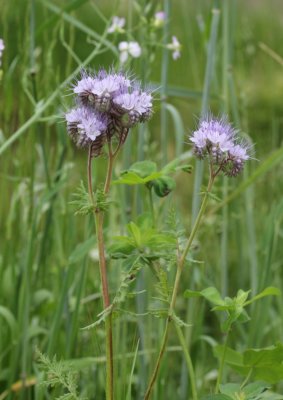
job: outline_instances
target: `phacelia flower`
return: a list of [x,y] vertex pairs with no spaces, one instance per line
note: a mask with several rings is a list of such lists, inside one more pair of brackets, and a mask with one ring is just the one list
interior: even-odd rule
[[123,33],[124,31],[123,27],[124,27],[126,22],[125,18],[121,18],[117,16],[113,16],[112,20],[112,24],[111,25],[108,29],[107,32],[110,33]]
[[139,46],[138,42],[132,41],[128,42],[124,41],[121,42],[120,42],[118,47],[120,52],[120,60],[121,64],[125,63],[130,55],[131,56],[134,58],[139,58],[142,52],[140,45]]
[[1,65],[2,59],[2,55],[3,51],[5,48],[5,47],[3,39],[0,38],[0,67]]
[[156,12],[154,16],[154,20],[153,23],[154,27],[159,28],[163,26],[166,20],[166,13],[163,11],[158,11],[160,12]]
[[135,90],[131,93],[126,93],[118,95],[113,101],[117,111],[121,114],[121,125],[127,127],[131,127],[139,122],[143,122],[150,118],[152,111],[152,95],[146,92],[142,92],[138,90]]
[[65,114],[65,120],[66,118],[68,132],[70,136],[76,144],[80,147],[87,147],[91,145],[96,141],[101,141],[102,137],[101,136],[105,134],[108,124],[107,116],[91,110],[85,107],[79,107],[72,110]]
[[228,176],[236,176],[242,171],[245,161],[247,161],[250,157],[248,153],[249,147],[247,143],[243,143],[239,144],[235,144],[229,151],[228,155],[229,155],[223,166],[223,172]]
[[180,57],[181,53],[180,54],[181,49],[181,45],[176,36],[172,36],[172,42],[168,44],[167,43],[167,48],[173,51],[172,56],[174,60],[176,60]]
[[75,143],[80,147],[91,147],[92,155],[96,156],[100,155],[104,144],[106,140],[111,141],[113,137],[117,139],[120,147],[123,144],[127,137],[130,128],[139,123],[147,121],[152,114],[152,93],[148,90],[142,90],[141,85],[134,79],[129,79],[128,75],[122,72],[100,70],[97,74],[89,74],[84,71],[81,78],[73,87],[73,91],[76,96],[77,107],[71,110],[65,114],[68,132]]
[[88,76],[84,74],[81,80],[77,84],[74,88],[74,93],[78,94],[81,101],[83,105],[93,105],[96,110],[102,112],[109,111],[113,97],[118,94],[126,91],[131,84],[130,80],[124,75],[120,73],[108,73],[102,70],[100,73],[93,77]]
[[194,146],[194,152],[198,158],[202,159],[208,157],[213,165],[217,166],[217,170],[221,171],[228,176],[237,176],[244,166],[244,162],[250,158],[249,153],[249,147],[245,142],[240,143],[237,137],[237,133],[233,127],[224,119],[215,119],[210,117],[201,120],[197,130],[193,132],[193,134],[190,139]]

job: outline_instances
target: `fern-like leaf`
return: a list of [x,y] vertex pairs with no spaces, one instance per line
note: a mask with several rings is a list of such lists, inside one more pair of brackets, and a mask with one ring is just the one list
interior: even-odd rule
[[61,386],[65,393],[56,399],[59,400],[87,400],[78,394],[77,387],[77,380],[78,378],[76,373],[71,371],[66,372],[63,367],[63,363],[57,360],[55,355],[52,360],[46,355],[42,354],[38,349],[36,352],[37,353],[38,361],[41,366],[42,370],[46,372],[47,379],[39,383],[43,385],[51,387]]
[[73,196],[74,200],[70,202],[70,204],[76,207],[75,215],[86,215],[92,213],[94,209],[94,205],[93,204],[90,196],[84,185],[83,181],[81,181],[80,185],[76,192]]

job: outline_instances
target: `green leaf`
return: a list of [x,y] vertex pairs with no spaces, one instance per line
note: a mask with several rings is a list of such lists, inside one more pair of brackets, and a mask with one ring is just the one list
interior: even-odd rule
[[262,292],[255,296],[251,299],[249,301],[245,302],[245,306],[246,305],[250,304],[257,300],[267,296],[280,296],[281,294],[280,290],[278,288],[274,287],[266,287]]
[[[232,368],[241,374],[245,376],[252,370],[255,378],[266,382],[272,384],[278,383],[281,380],[283,380],[283,345],[280,343],[275,346],[261,349],[248,349],[242,354],[230,348],[226,348],[225,358],[225,362]],[[216,357],[220,359],[223,357],[224,346],[217,345],[213,348],[213,352]]]
[[[271,366],[275,363],[283,363],[283,346],[280,342],[277,345],[266,348],[260,349],[249,349],[245,351],[243,355],[244,359],[244,364],[252,367],[257,366],[266,366],[271,364]],[[282,364],[282,368],[283,368],[283,364]]]
[[[233,366],[244,369],[243,370],[243,371],[248,372],[250,368],[245,366],[243,362],[243,355],[239,352],[236,351],[229,347],[226,348],[225,357],[225,362],[230,365]],[[213,354],[219,359],[223,358],[224,346],[222,345],[217,345],[213,347]]]
[[145,178],[157,172],[157,166],[155,162],[144,160],[146,161],[140,161],[135,163],[130,166],[129,171],[135,173],[142,178]]
[[172,245],[175,249],[176,245],[176,241],[175,237],[171,234],[167,233],[155,233],[155,231],[154,230],[148,238],[145,237],[143,240],[144,244],[148,246],[149,248],[154,249],[167,248],[168,250],[168,247],[172,248]]
[[220,392],[227,395],[231,396],[234,400],[243,399],[241,398],[248,400],[248,399],[252,400],[259,400],[263,397],[258,397],[259,395],[269,388],[269,387],[266,383],[262,382],[254,382],[241,389],[241,385],[239,384],[232,383],[228,383],[224,385],[220,385]]
[[160,172],[156,172],[149,175],[144,178],[142,178],[137,174],[135,172],[127,171],[122,175],[119,179],[112,182],[114,184],[119,184],[136,185],[145,184],[153,180],[158,178],[162,175]]
[[135,241],[137,247],[140,247],[142,243],[142,239],[141,232],[139,228],[134,222],[130,222],[127,226],[127,228],[129,232],[133,237]]
[[[215,287],[209,287],[201,291],[195,291],[189,290],[189,289],[184,292],[184,297],[188,298],[193,297],[203,297],[207,300],[214,304],[215,304],[219,305],[219,309],[224,310],[228,309],[227,308],[224,301],[221,297],[220,293],[218,291]],[[216,309],[216,308],[217,307],[213,308]]]
[[241,392],[241,386],[240,384],[232,383],[228,383],[224,385],[220,385],[219,390],[220,388],[220,393],[230,396],[234,399],[236,398],[234,396],[237,392],[237,394]]
[[146,213],[140,214],[137,218],[136,223],[142,231],[146,229],[151,229],[152,227],[152,213],[148,212],[144,212]]
[[135,245],[134,241],[130,238],[126,236],[115,236],[117,237],[113,237],[114,244],[113,242],[108,248],[108,252],[112,258],[123,258],[131,254],[135,249]]
[[207,300],[214,304],[219,305],[223,305],[224,303],[223,299],[222,299],[220,294],[218,290],[214,287],[209,287],[201,291],[201,295]]
[[249,384],[242,389],[245,394],[250,398],[253,398],[259,395],[272,386],[266,384],[265,382],[260,381],[258,382],[254,382]]
[[239,305],[243,306],[251,291],[252,290],[247,291],[243,291],[241,288],[237,293],[237,295],[235,299],[235,303],[238,305]]
[[125,184],[129,185],[144,184],[144,180],[139,175],[134,172],[130,172],[128,171],[124,173],[123,174],[118,180],[115,180],[111,183],[116,184]]
[[204,397],[201,398],[201,400],[234,400],[233,397],[231,397],[225,394],[211,394],[213,395],[208,395]]
[[188,289],[186,291],[185,289],[184,296],[185,298],[198,297],[202,297],[201,291],[195,291]]

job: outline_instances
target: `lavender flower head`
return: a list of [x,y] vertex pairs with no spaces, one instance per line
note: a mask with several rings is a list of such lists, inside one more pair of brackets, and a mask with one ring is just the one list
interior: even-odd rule
[[103,136],[106,132],[108,124],[107,116],[96,112],[84,107],[79,107],[72,110],[65,114],[65,120],[66,118],[68,132],[71,137],[76,144],[80,147],[87,147],[97,140],[98,136]]
[[117,96],[114,100],[114,104],[116,108],[117,112],[121,114],[121,122],[122,126],[129,127],[133,126],[139,122],[143,122],[149,119],[152,113],[152,94],[138,90],[135,90],[131,93],[123,93]]
[[73,87],[73,91],[76,96],[77,107],[71,110],[65,114],[65,118],[69,135],[79,147],[87,147],[92,146],[95,150],[95,155],[99,155],[106,140],[111,140],[113,136],[117,138],[119,143],[123,144],[128,134],[130,128],[139,123],[144,122],[149,119],[152,114],[152,93],[148,90],[144,91],[136,80],[132,79],[125,73],[119,72],[101,70],[96,74],[89,74],[84,71],[81,78]]
[[222,172],[228,176],[235,176],[239,174],[243,168],[245,162],[250,158],[249,153],[249,147],[247,143],[240,143],[237,137],[237,133],[233,127],[224,118],[220,119],[215,119],[211,117],[208,117],[200,121],[198,129],[194,131],[190,139],[194,146],[194,152],[197,157],[202,159],[205,158],[209,158],[213,166],[217,166],[217,170]]
[[127,77],[120,73],[106,73],[106,71],[102,70],[94,77],[83,74],[82,79],[78,81],[74,88],[74,93],[78,95],[83,105],[93,105],[95,109],[101,112],[108,112],[111,105],[111,101],[115,95],[120,93],[126,91],[130,85],[130,81]]

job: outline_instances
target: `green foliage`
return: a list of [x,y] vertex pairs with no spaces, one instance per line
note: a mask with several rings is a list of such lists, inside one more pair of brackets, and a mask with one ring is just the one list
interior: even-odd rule
[[224,394],[213,394],[211,395],[205,396],[200,399],[202,400],[231,400],[231,397]]
[[226,313],[227,317],[225,321],[222,325],[222,330],[227,333],[231,328],[232,324],[237,321],[242,323],[246,322],[250,319],[245,309],[246,306],[264,297],[269,296],[279,296],[280,292],[278,288],[272,287],[266,288],[260,293],[249,300],[247,300],[250,293],[250,291],[239,290],[235,298],[225,297],[223,300],[218,290],[214,287],[210,287],[200,291],[186,290],[184,294],[185,298],[196,297],[203,297],[210,302],[215,305],[212,309],[212,311],[223,311]]
[[81,181],[80,185],[77,191],[74,195],[74,200],[69,203],[76,207],[75,215],[87,215],[92,213],[95,211],[99,211],[106,212],[109,206],[110,202],[107,197],[107,194],[105,194],[103,187],[99,187],[94,194],[94,204],[91,197],[84,185],[83,181]]
[[75,215],[86,215],[92,213],[94,208],[91,198],[89,194],[84,185],[83,181],[81,181],[80,185],[77,190],[75,194],[74,192],[73,198],[74,196],[74,200],[70,202],[70,204],[76,207]]
[[94,204],[95,211],[99,211],[106,212],[108,209],[110,202],[110,201],[105,193],[103,188],[98,188],[95,193],[94,198]]
[[254,382],[247,385],[243,387],[241,384],[233,383],[228,383],[224,385],[220,385],[220,394],[209,395],[204,397],[200,400],[266,400],[264,399],[273,400],[279,400],[283,398],[282,396],[270,391],[270,386],[264,382],[258,381],[259,382]]
[[263,382],[254,382],[242,388],[241,384],[237,384],[229,383],[224,385],[220,385],[220,392],[228,396],[229,396],[230,399],[237,400],[241,399],[245,400],[256,399],[258,400],[262,398],[261,396],[263,392],[265,392],[270,387]]
[[[277,342],[277,344],[269,347],[257,349],[248,349],[242,352],[238,352],[229,348],[226,349],[225,357],[225,361],[228,365],[239,373],[245,375],[251,372],[254,378],[273,384],[283,380],[283,344]],[[223,356],[224,346],[215,346],[213,350],[216,357],[220,359]]]
[[41,369],[45,372],[47,377],[47,379],[39,383],[48,387],[61,387],[66,393],[57,397],[57,400],[85,400],[86,398],[80,396],[78,392],[77,383],[78,377],[76,373],[72,372],[71,367],[69,371],[65,370],[62,362],[57,360],[55,355],[52,360],[46,355],[42,354],[38,349],[37,351],[38,360]]
[[127,225],[128,235],[126,236],[119,236],[113,237],[113,242],[109,247],[109,254],[114,258],[124,258],[135,255],[142,255],[144,259],[149,261],[164,258],[166,259],[171,258],[170,251],[176,248],[176,241],[174,236],[170,233],[166,232],[160,233],[157,229],[152,227],[152,221],[149,215],[147,214],[138,218],[137,223],[131,222]]
[[180,165],[180,159],[176,159],[171,162],[164,167],[161,171],[157,171],[157,164],[151,161],[143,161],[137,162],[131,165],[127,171],[123,171],[119,179],[112,182],[115,184],[140,185],[145,185],[149,188],[153,187],[156,195],[159,197],[163,197],[168,195],[176,186],[174,179],[168,175],[176,172],[180,170],[186,172],[191,173],[191,166],[186,164],[187,165]]
[[117,180],[112,182],[115,184],[120,184],[135,185],[146,184],[162,176],[162,173],[157,171],[157,166],[155,162],[149,161],[142,161],[134,163],[130,166],[128,170],[121,173],[121,177]]

